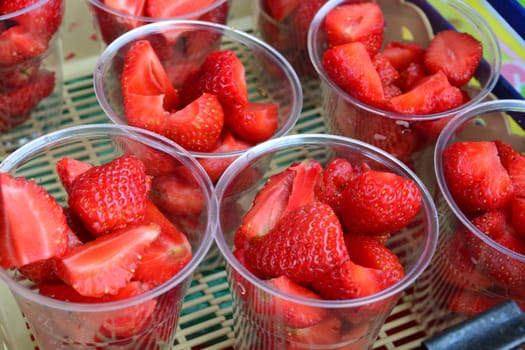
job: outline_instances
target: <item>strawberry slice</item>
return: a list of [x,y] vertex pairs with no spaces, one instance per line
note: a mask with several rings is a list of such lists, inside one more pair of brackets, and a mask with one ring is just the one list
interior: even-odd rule
[[247,86],[246,82],[244,65],[232,50],[216,50],[210,52],[205,58],[199,69],[193,72],[185,81],[180,89],[180,105],[184,106],[190,103],[204,93],[210,93],[217,96],[223,108],[225,115],[229,115],[235,112],[241,112],[246,106],[248,102]]
[[340,158],[335,158],[328,163],[325,167],[322,175],[322,179],[316,189],[316,197],[321,201],[331,206],[335,213],[339,215],[341,211],[341,206],[342,194],[351,178],[353,169],[351,164],[348,160]]
[[495,142],[501,162],[504,167],[508,172],[513,185],[516,196],[525,196],[525,156],[521,153],[514,149],[512,145],[507,142],[500,140],[495,140]]
[[144,252],[159,235],[161,230],[158,224],[144,224],[142,225],[131,225],[125,228],[100,237],[70,251],[60,258],[57,263],[57,274],[65,283],[71,286],[80,294],[86,296],[98,297],[108,294],[115,294],[130,281],[141,256]]
[[303,205],[291,210],[280,219],[268,233],[250,241],[246,248],[247,263],[262,275],[271,278],[281,276],[286,276],[296,283],[310,283],[321,278],[349,259],[343,237],[343,233],[339,220],[331,208],[326,204],[315,201],[310,201]]
[[340,45],[329,48],[323,55],[322,64],[328,76],[347,93],[366,103],[376,106],[383,105],[385,98],[381,79],[373,64],[372,60],[365,47],[361,42],[354,42],[346,44]]
[[66,252],[68,245],[68,234],[69,228],[62,208],[46,190],[34,182],[21,177],[16,178],[7,173],[0,173],[0,201],[1,211],[0,220],[2,229],[0,233],[0,266],[5,269],[21,266],[54,257],[59,257]]
[[254,199],[252,206],[244,216],[241,224],[234,236],[234,240],[236,247],[241,248],[250,240],[267,234],[284,215],[298,207],[302,206],[314,200],[316,195],[315,191],[321,179],[322,169],[320,163],[310,160],[306,160],[302,162],[293,164],[281,172],[272,176],[258,193]]
[[371,169],[364,165],[351,179],[344,191],[341,204],[342,220],[347,233],[378,235],[387,233],[394,234],[410,223],[419,212],[421,205],[421,192],[416,183],[412,180],[391,172]]
[[[426,77],[431,75],[426,68],[423,63],[410,62],[404,70],[400,71],[399,76],[395,83],[396,85],[400,87],[403,92],[407,92],[416,86]],[[383,54],[384,58],[386,56]]]
[[401,72],[408,68],[409,65],[413,63],[418,64],[423,64],[424,60],[425,53],[425,49],[419,44],[415,42],[404,42],[390,41],[385,44],[381,54],[387,58],[394,67],[397,70]]
[[19,88],[29,83],[37,77],[41,67],[43,59],[42,57],[36,57],[34,58],[28,59],[16,65],[0,66],[0,91],[7,91],[14,88]]
[[483,141],[472,142],[466,141],[464,142],[457,142],[448,146],[442,153],[443,171],[447,186],[454,200],[461,210],[468,216],[494,209],[503,208],[508,204],[513,194],[512,182],[508,173],[501,163],[495,142]]
[[[150,17],[164,18],[173,17],[179,17],[197,12],[206,8],[213,4],[215,0],[201,0],[197,1],[191,0],[157,0],[153,1],[146,1],[146,15]],[[191,19],[190,17],[185,19]]]
[[463,33],[452,30],[445,30],[436,34],[429,44],[424,57],[424,62],[428,70],[433,73],[441,71],[446,75],[451,84],[460,87],[466,84],[473,76],[480,62],[483,52],[482,43],[468,33]]
[[81,303],[93,303],[102,302],[101,298],[97,297],[84,296],[80,294],[72,287],[68,285],[61,283],[43,283],[38,286],[38,290],[39,294],[55,299],[68,302]]
[[107,6],[112,8],[124,14],[132,16],[143,16],[144,14],[145,5],[147,0],[102,0]]
[[153,203],[165,213],[177,216],[199,216],[205,208],[204,194],[201,188],[194,182],[185,179],[176,175],[165,175],[153,178],[150,198]]
[[394,83],[399,77],[399,73],[395,67],[391,63],[383,54],[379,53],[374,56],[372,60],[373,64],[379,75],[383,86],[387,86]]
[[246,108],[240,113],[233,114],[226,117],[226,122],[230,131],[240,138],[248,142],[256,143],[264,141],[272,137],[277,129],[279,120],[278,107],[277,103],[248,102]]
[[327,38],[330,46],[334,46],[354,42],[361,42],[365,47],[370,56],[374,56],[379,50],[383,42],[384,19],[382,10],[377,3],[367,2],[362,3],[356,3],[339,5],[331,10],[326,16],[324,24],[325,24]]
[[522,239],[525,239],[525,197],[521,196],[514,196],[511,201],[510,206],[510,210],[511,222],[517,236],[518,236]]
[[128,224],[140,222],[144,215],[146,199],[150,190],[150,181],[145,172],[145,165],[138,159],[128,153],[105,164],[93,167],[78,176],[69,192],[68,203],[70,207],[92,233],[97,236],[104,234],[112,230],[124,227]]
[[3,65],[12,65],[21,63],[27,59],[35,57],[44,53],[48,47],[48,43],[42,41],[37,38],[26,28],[20,25],[16,25],[0,32],[0,63]]
[[75,179],[81,174],[93,167],[93,165],[73,158],[65,157],[57,161],[56,166],[57,173],[62,184],[68,193],[69,192]]
[[307,345],[315,346],[317,345],[336,344],[340,343],[340,332],[343,324],[340,318],[333,316],[329,316],[314,325],[308,327],[298,328],[289,328],[287,331],[287,341],[289,344],[286,350],[304,350]]
[[190,151],[209,152],[215,147],[221,135],[224,123],[224,112],[217,96],[210,93],[203,93],[203,94],[180,110],[169,115],[166,120],[162,134],[180,145]]
[[[284,44],[286,45],[286,49],[290,49],[290,45],[296,46],[290,50],[291,54],[296,53],[298,54],[297,61],[302,63],[304,55],[308,55],[307,50],[307,36],[310,25],[314,17],[318,11],[327,0],[302,0],[298,4],[291,17],[290,29],[285,29],[291,31],[292,36]],[[294,40],[293,44],[290,40]],[[283,29],[277,29],[281,31]]]
[[166,128],[166,122],[169,115],[169,112],[164,109],[163,104],[165,100],[164,95],[142,95],[129,93],[123,96],[124,113],[126,118],[127,123],[131,126],[142,128],[157,133],[162,134]]
[[263,9],[273,18],[278,21],[282,21],[290,15],[297,7],[301,2],[301,0],[263,0],[262,5]]
[[162,105],[166,111],[170,111],[175,108],[178,102],[178,96],[177,92],[173,87],[157,54],[148,40],[138,40],[131,45],[125,56],[121,77],[121,88],[125,101],[127,95],[132,94],[148,96],[163,95],[163,101]]

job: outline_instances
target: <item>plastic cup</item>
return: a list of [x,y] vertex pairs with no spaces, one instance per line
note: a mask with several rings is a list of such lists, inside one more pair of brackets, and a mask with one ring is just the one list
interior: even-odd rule
[[435,34],[446,29],[456,29],[470,34],[482,43],[483,49],[482,62],[476,72],[474,78],[462,88],[469,96],[469,101],[453,109],[440,113],[417,115],[401,114],[377,108],[363,102],[347,93],[328,76],[322,64],[322,57],[327,48],[327,43],[324,20],[328,12],[341,4],[353,2],[342,0],[330,0],[318,11],[311,24],[308,36],[308,51],[313,65],[321,80],[323,115],[327,132],[362,140],[383,149],[397,157],[414,170],[432,192],[435,185],[434,174],[432,168],[432,158],[434,146],[439,132],[427,132],[428,125],[423,124],[444,120],[489,98],[489,94],[495,86],[500,75],[501,58],[497,38],[483,18],[472,8],[463,1],[453,0],[431,2],[414,0],[407,1],[391,0],[382,0],[376,1],[383,11],[385,26],[383,43],[395,41],[419,43],[424,49],[428,47],[429,42]]
[[101,0],[86,0],[88,6],[91,11],[93,18],[93,24],[103,48],[121,35],[130,30],[146,24],[157,22],[163,20],[199,20],[212,22],[222,24],[227,24],[229,13],[231,6],[231,0],[215,0],[203,7],[181,15],[176,17],[158,18],[160,17],[150,17],[146,15],[133,15],[114,8],[107,5],[107,1]]
[[[417,301],[416,314],[430,334],[434,334],[477,314],[487,308],[510,299],[515,301],[521,308],[525,310],[525,296],[523,292],[525,284],[521,278],[506,278],[495,270],[516,272],[525,269],[525,256],[509,249],[498,243],[479,230],[461,210],[455,202],[445,179],[442,155],[444,149],[455,142],[500,140],[510,143],[520,154],[525,151],[525,134],[515,120],[525,121],[525,100],[499,100],[482,103],[459,113],[447,125],[437,141],[434,160],[439,191],[435,200],[439,215],[440,231],[438,246],[436,253],[429,267],[416,282],[414,288],[414,296]],[[493,259],[502,265],[490,268],[486,258]],[[482,257],[478,255],[473,247],[477,247],[484,252]],[[469,301],[460,304],[459,300]]]
[[[216,186],[219,209],[216,242],[226,261],[228,280],[233,299],[233,323],[237,349],[368,349],[372,347],[385,320],[402,294],[424,270],[430,261],[436,245],[438,232],[437,212],[428,191],[414,173],[400,162],[383,151],[360,141],[333,135],[308,134],[286,136],[265,142],[251,149],[237,159],[226,171]],[[400,258],[406,272],[405,277],[397,283],[378,293],[365,297],[346,300],[319,300],[296,296],[281,291],[255,276],[238,261],[233,252],[234,235],[244,215],[251,206],[254,197],[263,184],[270,176],[283,170],[293,163],[308,159],[314,159],[325,165],[334,158],[348,159],[353,165],[365,162],[373,169],[387,170],[414,180],[422,191],[423,204],[420,213],[406,228],[392,236],[386,243]],[[325,309],[327,316],[320,323],[326,322],[324,327],[316,324],[319,328],[308,333],[315,336],[309,341],[292,340],[291,336],[296,332],[300,333],[302,329],[294,330],[286,327],[284,314],[277,313],[265,314],[263,304],[279,297],[291,303],[297,303],[299,308]],[[330,333],[336,328],[336,341],[314,340],[316,333]]]
[[0,126],[0,153],[9,152],[30,140],[54,129],[57,125],[62,109],[63,56],[60,29],[64,12],[64,0],[39,0],[24,8],[16,11],[0,15],[1,39],[2,45],[0,61]]
[[[66,156],[97,165],[105,163],[124,154],[133,154],[144,161],[147,171],[154,181],[161,176],[166,177],[184,176],[185,180],[194,187],[196,194],[202,194],[202,211],[192,217],[167,215],[170,221],[185,233],[192,248],[192,258],[177,274],[155,287],[132,297],[116,301],[87,303],[61,301],[38,293],[38,285],[29,281],[18,269],[0,270],[0,278],[10,289],[29,327],[28,331],[36,338],[39,348],[47,350],[64,349],[171,349],[184,297],[192,278],[193,273],[205,256],[213,241],[216,222],[216,200],[212,185],[201,167],[190,155],[173,142],[146,131],[129,127],[106,124],[102,125],[86,125],[62,129],[33,140],[9,155],[0,165],[0,171],[32,179],[45,188],[61,205],[66,206],[67,196],[59,180],[55,167],[57,161]],[[2,324],[2,328],[7,330],[7,334],[17,334],[9,331],[16,324]],[[128,327],[129,322],[136,322],[134,327]],[[163,172],[159,173],[159,165],[163,166]]]

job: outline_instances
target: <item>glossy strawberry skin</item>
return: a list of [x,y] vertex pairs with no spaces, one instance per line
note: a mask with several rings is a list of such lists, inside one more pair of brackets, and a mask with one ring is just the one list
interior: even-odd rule
[[[348,259],[341,226],[337,217],[329,206],[320,202],[313,201],[290,211],[287,215],[283,216],[267,234],[257,239],[251,240],[246,250],[247,262],[262,275],[269,277],[286,276],[296,283],[307,283],[312,282],[334,269]],[[326,242],[330,242],[327,246]]]
[[135,157],[128,154],[115,159],[109,163],[91,168],[78,176],[71,187],[68,200],[69,205],[79,217],[87,228],[95,235],[101,235],[112,230],[125,227],[127,224],[139,222],[143,219],[146,200],[150,190],[150,181],[145,172],[145,167],[142,162]]

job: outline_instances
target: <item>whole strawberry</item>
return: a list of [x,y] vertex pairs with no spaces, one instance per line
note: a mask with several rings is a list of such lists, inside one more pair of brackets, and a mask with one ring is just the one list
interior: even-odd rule
[[322,277],[349,259],[344,240],[343,233],[339,220],[331,208],[326,204],[316,201],[312,201],[285,214],[267,234],[260,237],[252,239],[246,250],[247,263],[262,275],[270,278],[284,275],[297,283],[310,283]]
[[146,174],[144,164],[134,156],[127,154],[115,159],[107,164],[92,167],[78,176],[70,187],[69,193],[68,204],[93,234],[98,236],[112,230],[125,227],[127,224],[140,222],[144,217],[146,202],[150,189],[150,179]]
[[351,233],[377,235],[388,233],[395,233],[412,221],[421,208],[421,192],[416,183],[412,180],[390,172],[374,170],[365,165],[358,169],[345,189],[341,203],[342,219],[346,232]]

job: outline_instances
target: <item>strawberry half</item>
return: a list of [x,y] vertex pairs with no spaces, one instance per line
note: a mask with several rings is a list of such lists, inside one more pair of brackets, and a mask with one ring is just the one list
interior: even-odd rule
[[125,228],[100,237],[72,250],[60,258],[57,263],[57,274],[65,283],[72,286],[80,295],[98,297],[107,294],[117,294],[131,279],[142,254],[160,234],[160,226],[156,224],[148,224],[146,225],[131,225]]
[[199,216],[205,208],[204,194],[201,188],[194,182],[185,179],[176,175],[166,175],[155,177],[152,181],[150,199],[162,212],[177,216],[188,216],[192,217]]
[[48,42],[43,42],[37,38],[26,28],[20,25],[16,25],[0,32],[0,63],[3,65],[13,65],[21,63],[26,60],[42,54],[48,49]]
[[415,42],[401,42],[391,41],[386,43],[385,44],[383,49],[381,52],[382,55],[387,58],[394,67],[394,68],[400,72],[406,70],[410,64],[423,64],[424,60],[425,50],[421,45]]
[[341,211],[341,201],[343,192],[351,178],[353,171],[352,165],[348,160],[340,158],[335,158],[326,165],[322,174],[322,179],[316,189],[316,197],[321,201],[331,206],[335,213],[339,215]]
[[512,145],[507,142],[499,140],[495,140],[494,142],[496,145],[499,156],[502,164],[509,174],[512,183],[514,188],[514,192],[516,196],[525,196],[525,156],[521,153],[514,149]]
[[283,216],[267,234],[252,239],[246,249],[246,256],[247,262],[254,270],[259,271],[261,275],[271,277],[286,276],[296,283],[309,283],[315,281],[336,268],[349,258],[344,242],[342,229],[338,218],[329,206],[321,202],[313,201],[293,209]]
[[68,202],[69,206],[82,221],[87,228],[95,235],[101,235],[114,229],[123,228],[128,224],[140,222],[144,215],[146,199],[150,190],[150,181],[145,172],[145,165],[134,156],[126,154],[105,164],[93,167],[79,175],[70,188]]
[[436,34],[430,43],[425,53],[424,62],[428,70],[434,73],[441,71],[446,75],[451,84],[460,87],[466,84],[473,76],[480,62],[483,52],[482,43],[468,33],[463,33],[452,30],[445,30]]
[[272,137],[277,130],[279,121],[278,104],[275,103],[249,102],[248,103],[243,111],[229,116],[227,118],[229,130],[240,138],[248,142],[256,143],[264,141]]
[[326,15],[324,23],[327,37],[330,46],[334,46],[354,42],[361,42],[365,47],[370,56],[374,56],[379,50],[383,42],[384,19],[382,10],[377,3],[367,2],[362,3],[356,3],[340,5],[334,8]]
[[44,188],[24,178],[16,178],[7,173],[0,173],[0,206],[1,210],[0,221],[2,229],[0,233],[0,266],[6,269],[20,266],[55,257],[59,257],[65,253],[68,247],[68,234],[69,228],[62,208]]

